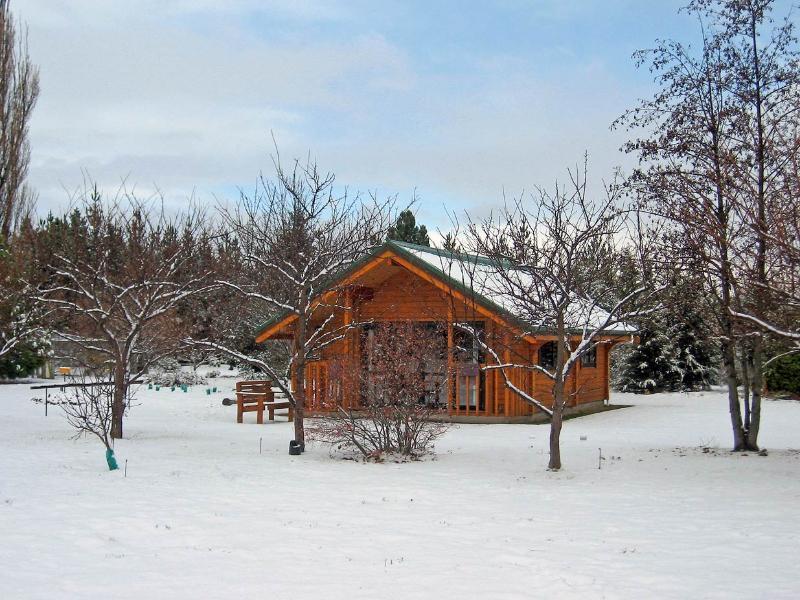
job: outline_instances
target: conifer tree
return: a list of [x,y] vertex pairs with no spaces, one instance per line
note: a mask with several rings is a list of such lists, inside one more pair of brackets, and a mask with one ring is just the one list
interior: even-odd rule
[[664,326],[656,319],[641,328],[639,335],[640,343],[628,351],[625,357],[621,375],[618,384],[622,391],[641,393],[651,393],[675,389],[680,380],[680,373],[676,366],[674,358],[675,353],[674,348]]
[[430,246],[430,242],[426,226],[424,225],[417,225],[415,217],[413,213],[410,209],[405,209],[399,213],[396,224],[390,227],[387,234],[387,239],[392,240],[406,242],[426,246]]

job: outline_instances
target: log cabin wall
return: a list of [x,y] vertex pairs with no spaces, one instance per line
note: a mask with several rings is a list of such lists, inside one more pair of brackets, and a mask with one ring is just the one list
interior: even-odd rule
[[[545,336],[532,342],[514,337],[514,333],[468,303],[455,298],[436,286],[399,266],[386,266],[391,272],[379,285],[356,293],[355,287],[344,291],[344,309],[339,309],[333,328],[352,323],[367,323],[397,321],[437,321],[448,324],[448,337],[453,337],[453,322],[474,322],[484,325],[488,345],[496,349],[502,362],[518,364],[538,364],[540,346],[554,338]],[[451,351],[448,361],[450,374],[447,413],[456,416],[524,417],[535,415],[539,411],[507,387],[500,370],[482,369],[476,375],[472,365],[460,364]],[[338,404],[357,409],[360,399],[361,338],[357,327],[342,339],[324,349],[321,358],[307,365],[307,408],[310,412],[331,410]],[[596,366],[588,367],[578,364],[571,375],[568,388],[571,394],[570,406],[608,399],[608,347],[602,345],[597,348]],[[505,370],[514,385],[547,404],[552,404],[552,382],[544,375],[528,369],[513,368]],[[496,364],[489,353],[485,353],[480,367]],[[473,400],[473,394],[479,394],[478,400]]]

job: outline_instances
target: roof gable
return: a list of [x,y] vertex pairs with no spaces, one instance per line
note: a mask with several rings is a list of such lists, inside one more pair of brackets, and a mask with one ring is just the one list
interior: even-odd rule
[[[411,272],[428,280],[432,283],[471,304],[486,316],[516,329],[530,332],[530,324],[523,319],[512,301],[497,292],[496,286],[491,286],[492,278],[497,275],[490,259],[479,255],[460,253],[403,242],[388,240],[334,276],[325,287],[328,291],[356,280],[360,274],[380,263],[384,259],[393,257]],[[258,328],[256,342],[265,341],[290,324],[296,317],[287,311],[271,319]],[[587,300],[585,310],[594,313],[588,315],[588,322],[602,322],[607,313]],[[626,325],[622,328],[604,332],[608,334],[631,334],[636,328]],[[542,333],[550,332],[549,328],[543,327],[538,329]],[[579,302],[578,311],[582,308]]]

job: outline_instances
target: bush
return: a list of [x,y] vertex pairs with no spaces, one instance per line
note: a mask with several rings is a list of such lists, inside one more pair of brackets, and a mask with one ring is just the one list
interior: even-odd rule
[[207,378],[192,370],[183,369],[176,359],[163,359],[146,377],[145,382],[166,387],[172,386],[189,385],[205,385],[207,382]]
[[800,394],[800,354],[791,354],[782,357],[771,363],[767,369],[766,374],[766,380],[767,388],[772,392],[785,392],[793,394]]
[[31,344],[21,344],[0,359],[0,378],[8,378],[12,379],[17,378],[26,377],[30,375],[39,367],[43,365],[45,359],[42,355],[42,351]]
[[367,460],[381,461],[389,455],[415,459],[432,452],[435,442],[448,428],[448,424],[433,420],[439,407],[426,399],[425,367],[442,362],[446,349],[446,339],[442,332],[418,324],[408,323],[388,323],[376,326],[368,350],[370,359],[360,375],[360,389],[365,392],[361,405],[355,409],[349,409],[334,401],[327,407],[331,412],[315,420],[307,429],[309,439],[330,444],[339,450],[355,452]]

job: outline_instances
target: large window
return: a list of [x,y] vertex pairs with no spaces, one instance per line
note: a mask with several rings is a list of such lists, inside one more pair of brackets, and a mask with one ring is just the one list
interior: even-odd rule
[[554,369],[556,365],[556,356],[557,350],[555,342],[550,341],[542,345],[539,350],[539,364],[542,368],[550,370]]

